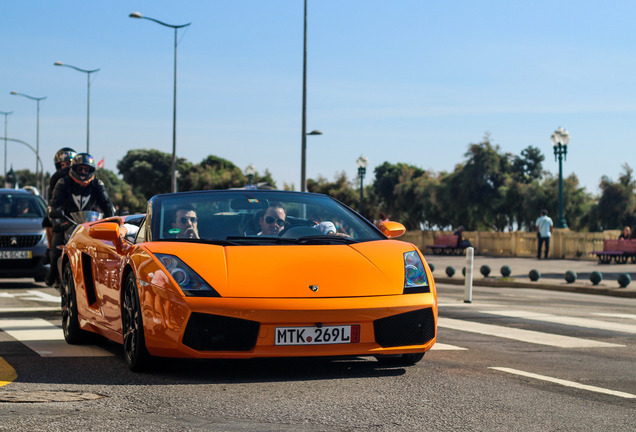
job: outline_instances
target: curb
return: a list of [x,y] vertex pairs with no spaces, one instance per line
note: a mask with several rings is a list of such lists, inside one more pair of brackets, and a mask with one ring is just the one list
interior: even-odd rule
[[[528,288],[580,293],[602,295],[626,298],[636,298],[636,291],[626,291],[625,288],[606,288],[600,287],[596,288],[592,287],[577,285],[564,285],[548,284],[540,282],[526,282],[504,281],[491,278],[473,279],[473,286],[482,286],[508,288]],[[443,283],[457,285],[464,285],[465,279],[457,279],[442,277],[437,277],[433,276],[435,283]]]

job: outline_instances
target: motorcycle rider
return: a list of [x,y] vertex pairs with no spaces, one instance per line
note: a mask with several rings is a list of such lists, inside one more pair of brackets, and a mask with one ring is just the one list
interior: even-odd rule
[[[46,191],[46,198],[47,204],[50,203],[53,191],[56,184],[59,179],[67,175],[69,171],[71,163],[76,154],[76,153],[71,147],[64,147],[58,150],[54,156],[54,163],[57,171],[50,177],[50,181],[48,189]],[[46,229],[47,243],[50,247],[52,240],[53,233],[52,228],[52,223],[47,214],[42,221],[42,227]],[[47,249],[46,258],[48,262],[50,255],[50,250],[51,249]]]
[[53,225],[53,238],[50,247],[50,272],[46,281],[47,285],[59,285],[60,277],[57,263],[62,251],[57,247],[65,244],[65,231],[76,226],[68,219],[72,213],[82,211],[97,211],[103,213],[104,217],[109,217],[115,215],[115,209],[107,194],[104,183],[95,177],[96,167],[93,156],[87,153],[77,153],[72,161],[69,172],[56,183],[49,202],[48,213]]

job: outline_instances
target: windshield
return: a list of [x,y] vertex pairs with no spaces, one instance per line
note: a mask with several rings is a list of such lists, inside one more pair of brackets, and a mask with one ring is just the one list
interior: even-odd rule
[[385,238],[371,223],[330,197],[324,195],[294,192],[247,190],[205,191],[161,195],[151,198],[148,209],[148,221],[151,231],[147,240],[171,240],[201,242],[215,242],[228,245],[253,244],[299,244],[346,243],[381,239]]
[[29,194],[0,194],[0,218],[43,218],[46,213],[46,207],[42,199],[37,196]]

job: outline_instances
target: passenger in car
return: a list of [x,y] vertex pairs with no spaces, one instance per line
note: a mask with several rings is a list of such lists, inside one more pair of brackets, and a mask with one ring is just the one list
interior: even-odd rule
[[266,210],[263,215],[259,220],[259,224],[262,230],[256,235],[275,236],[281,232],[285,226],[286,220],[286,212],[282,205],[272,203]]

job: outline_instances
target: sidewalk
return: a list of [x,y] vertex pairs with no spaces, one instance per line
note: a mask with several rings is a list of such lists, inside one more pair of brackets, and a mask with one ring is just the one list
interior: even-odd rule
[[[474,259],[473,270],[473,285],[482,286],[532,288],[587,293],[624,297],[636,298],[636,264],[598,264],[598,260],[580,260],[521,258],[492,257],[476,255]],[[438,283],[464,284],[464,276],[461,271],[466,265],[466,256],[452,256],[425,254],[428,264],[434,266],[433,276]],[[621,288],[617,281],[618,276],[622,273],[628,273],[632,281],[626,288]],[[603,279],[597,286],[590,281],[590,274],[595,271],[601,272]],[[564,276],[569,269],[577,274],[577,279],[572,283],[567,283]],[[511,275],[507,278],[502,277],[500,269],[505,265],[511,267]],[[530,270],[537,270],[540,274],[539,280],[535,282],[530,280],[529,275]],[[479,269],[484,265],[489,266],[491,271],[488,277],[484,277]],[[455,273],[453,277],[448,277],[445,270],[449,266],[454,267]]]

